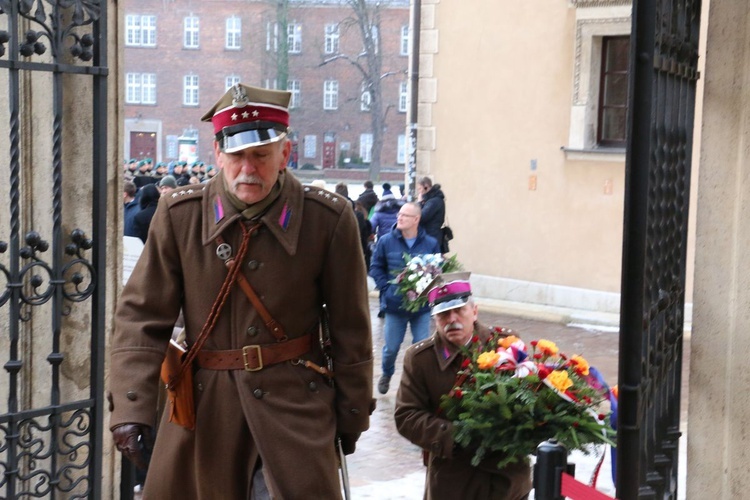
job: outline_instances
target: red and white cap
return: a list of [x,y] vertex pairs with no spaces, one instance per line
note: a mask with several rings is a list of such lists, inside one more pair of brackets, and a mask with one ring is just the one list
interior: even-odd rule
[[467,303],[472,294],[469,280],[471,272],[456,272],[438,275],[427,287],[427,295],[430,307],[432,308],[431,314],[434,316],[442,312],[461,307]]
[[222,97],[200,120],[212,122],[216,139],[222,152],[231,153],[247,148],[276,142],[285,137],[289,130],[289,115],[288,108],[291,96],[290,92],[253,87],[238,83],[231,87]]

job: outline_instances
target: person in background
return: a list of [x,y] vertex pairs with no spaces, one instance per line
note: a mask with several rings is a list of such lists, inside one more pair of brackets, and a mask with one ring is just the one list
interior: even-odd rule
[[[502,457],[490,454],[476,467],[470,463],[475,450],[459,448],[453,440],[453,423],[442,416],[440,408],[441,398],[453,389],[465,357],[460,349],[471,344],[472,338],[477,337],[476,346],[482,347],[490,337],[490,329],[478,322],[478,308],[472,298],[468,272],[439,274],[426,290],[432,316],[435,320],[436,331],[430,338],[409,347],[405,354],[402,376],[396,399],[395,419],[398,432],[411,442],[421,447],[429,454],[427,460],[427,474],[424,499],[429,500],[452,500],[458,498],[470,500],[526,500],[532,487],[530,469],[527,462],[509,464],[501,470],[495,466]],[[512,334],[511,330],[503,331],[506,336]]]
[[173,190],[177,188],[176,179],[171,175],[166,175],[159,181],[158,186],[159,191],[161,196],[165,196]]
[[425,176],[420,179],[417,184],[418,198],[422,208],[422,218],[420,224],[428,234],[439,241],[442,241],[442,227],[445,220],[446,208],[444,195],[439,184],[434,185],[431,179]]
[[355,203],[348,195],[348,188],[345,182],[340,182],[335,185],[334,192],[348,200],[355,214],[358,225],[360,237],[360,242],[364,256],[366,268],[369,268],[370,253],[369,246],[369,237],[371,233],[371,225],[367,218],[362,211],[357,209],[357,205]]
[[[238,84],[231,87],[202,118],[213,125],[215,159],[220,172],[214,180],[197,188],[187,185],[160,199],[145,248],[123,290],[115,314],[110,363],[110,427],[116,447],[135,464],[144,467],[155,421],[159,373],[180,309],[184,317],[186,341],[195,354],[193,383],[195,428],[191,431],[169,419],[169,410],[162,417],[143,493],[145,499],[341,499],[337,448],[350,455],[361,433],[368,429],[372,403],[372,352],[367,283],[355,215],[337,195],[305,186],[285,171],[292,146],[288,137],[290,93]],[[322,328],[330,337],[323,347],[318,336]],[[329,353],[333,373],[327,369]]]
[[375,205],[379,200],[379,199],[373,188],[374,188],[372,181],[366,180],[364,183],[364,191],[360,195],[356,201],[360,202],[369,219],[372,210]]
[[123,199],[124,203],[123,208],[124,232],[124,236],[136,236],[134,228],[134,218],[140,209],[138,201],[136,198],[137,189],[135,185],[132,181],[126,181],[123,185]]
[[133,224],[133,228],[134,236],[139,237],[145,243],[147,239],[150,226],[156,210],[159,199],[161,195],[158,188],[155,184],[149,184],[140,189],[139,203],[140,209],[134,217]]
[[384,334],[385,340],[382,352],[382,375],[378,382],[378,391],[382,394],[386,394],[395,370],[395,362],[408,325],[411,329],[413,343],[428,338],[430,323],[429,307],[425,306],[415,312],[408,311],[403,305],[403,297],[396,284],[390,282],[405,266],[404,254],[410,256],[439,253],[439,243],[418,226],[421,209],[417,203],[406,203],[400,209],[395,227],[389,233],[378,239],[370,264],[370,274],[381,293],[385,312]]
[[393,194],[391,190],[391,184],[387,182],[384,182],[382,186],[382,196],[383,198],[387,196],[393,196]]

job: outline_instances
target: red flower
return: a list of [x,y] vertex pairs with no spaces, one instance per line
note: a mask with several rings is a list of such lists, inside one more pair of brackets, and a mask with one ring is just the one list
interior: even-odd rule
[[479,340],[478,336],[473,336],[471,340],[473,344],[474,343],[478,343],[479,341]]
[[541,364],[538,365],[538,370],[537,374],[540,380],[544,380],[549,375],[550,371],[550,369],[545,366]]
[[533,356],[534,359],[540,359],[542,358],[542,354],[540,353],[535,353]]
[[539,341],[534,340],[529,343],[533,346],[531,347],[536,347],[538,342]]
[[606,417],[605,415],[600,413],[598,416],[599,421],[600,420],[604,420]]
[[462,363],[461,368],[464,369],[469,367],[471,363],[470,359],[466,358],[468,359],[464,359],[464,360]]
[[579,423],[577,422],[573,422],[573,427],[577,428],[579,427]]
[[456,399],[460,399],[463,397],[463,393],[461,389],[460,388],[456,388],[454,392],[454,397],[458,398]]

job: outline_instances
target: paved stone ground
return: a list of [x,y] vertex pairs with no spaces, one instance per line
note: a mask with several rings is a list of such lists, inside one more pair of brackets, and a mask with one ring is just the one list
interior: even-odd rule
[[[421,499],[423,493],[425,469],[421,461],[421,450],[400,436],[396,430],[393,418],[396,390],[400,380],[404,346],[403,344],[389,392],[385,395],[380,395],[375,387],[374,392],[377,399],[377,408],[371,419],[371,429],[361,437],[355,453],[349,457],[348,463],[353,499],[376,499],[380,500]],[[524,340],[546,338],[555,341],[563,352],[580,354],[601,371],[607,381],[612,384],[616,383],[618,362],[618,333],[596,331],[553,323],[518,318],[494,311],[484,310],[480,307],[479,320],[488,325],[509,327],[519,332]],[[374,381],[376,385],[381,373],[380,367],[381,351],[384,342],[383,331],[383,320],[377,318],[377,300],[370,298],[375,364]],[[570,459],[576,466],[576,479],[588,483],[593,472],[597,457],[573,453]],[[612,479],[609,449],[605,458],[596,488],[613,498],[615,492]],[[683,433],[686,427],[687,405],[687,371],[683,376]],[[686,443],[683,438],[680,447],[682,454],[681,465],[684,470]],[[680,498],[684,498],[685,493],[683,469],[679,488]],[[689,342],[685,343],[685,351],[689,355]],[[410,342],[410,331],[404,343]]]

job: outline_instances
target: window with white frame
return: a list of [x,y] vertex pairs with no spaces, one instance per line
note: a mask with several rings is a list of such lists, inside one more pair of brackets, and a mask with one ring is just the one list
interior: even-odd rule
[[409,55],[410,48],[409,25],[405,25],[401,27],[400,48],[400,55],[405,56]]
[[302,43],[302,28],[301,24],[292,22],[287,24],[287,33],[288,53],[301,53],[302,49],[301,45]]
[[187,75],[184,77],[183,94],[183,105],[188,106],[195,106],[199,105],[199,77],[196,75]]
[[126,104],[156,104],[156,74],[148,73],[126,73],[126,83],[125,100]]
[[335,54],[339,52],[339,24],[326,24],[325,27],[324,50],[325,54]]
[[227,49],[236,50],[241,48],[241,18],[233,16],[226,19],[226,33],[225,48]]
[[408,108],[408,82],[400,82],[399,87],[399,107],[398,105],[399,112],[406,112]]
[[272,22],[268,22],[266,26],[266,51],[271,52],[278,52],[278,23]]
[[148,15],[125,15],[125,42],[126,46],[152,47],[156,47],[156,16]]
[[304,138],[304,158],[316,158],[317,150],[317,135],[305,135]]
[[275,79],[268,79],[268,78],[264,80],[264,88],[266,89],[270,89],[275,90],[278,88],[277,85],[277,80]]
[[362,159],[363,163],[370,163],[372,158],[372,152],[373,138],[372,134],[360,134],[360,142],[359,155]]
[[366,82],[363,82],[361,88],[360,107],[361,111],[370,111],[372,102],[372,95]]
[[189,16],[184,18],[184,48],[199,48],[199,18],[195,16]]
[[287,80],[287,89],[291,94],[290,105],[289,107],[293,109],[301,107],[301,82],[298,80]]
[[334,80],[328,80],[324,82],[324,97],[323,110],[334,110],[338,109],[338,97],[339,85],[338,81]]
[[236,75],[230,75],[225,78],[225,90],[229,90],[232,87],[237,84],[241,82],[240,76]]
[[[629,36],[632,28],[631,6],[613,7],[612,17],[602,18],[593,18],[588,15],[587,9],[577,9],[576,32],[573,68],[573,87],[568,144],[565,148],[567,158],[624,161],[624,138],[621,127],[615,123],[601,123],[613,116],[621,117],[626,114],[627,103],[623,106],[622,98],[612,102],[603,92],[609,92],[608,84],[610,79],[606,70],[608,40],[614,40]],[[611,54],[618,62],[611,60],[610,64],[615,63],[617,68],[624,68],[628,61],[622,61],[624,50],[616,50]],[[611,72],[611,79],[613,83],[625,81],[621,71]],[[613,130],[618,130],[616,140],[607,140],[610,135]],[[609,153],[619,153],[605,157],[600,155]],[[604,140],[602,140],[602,126],[604,126]],[[617,95],[623,95],[621,89]]]
[[397,141],[397,164],[405,164],[406,160],[406,139],[405,134],[399,134]]

